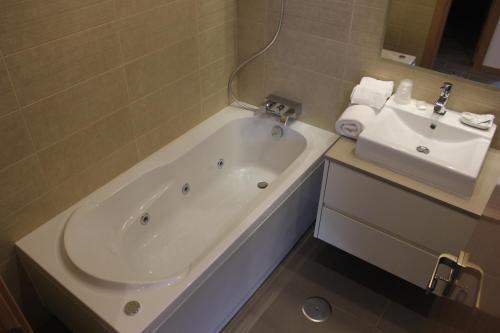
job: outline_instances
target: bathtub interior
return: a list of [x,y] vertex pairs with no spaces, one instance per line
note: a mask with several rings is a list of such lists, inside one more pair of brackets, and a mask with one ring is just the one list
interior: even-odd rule
[[[287,127],[282,138],[272,138],[271,131],[276,122],[252,118],[244,118],[231,121],[180,158],[146,173],[101,202],[88,204],[76,210],[67,223],[64,238],[66,252],[73,263],[86,273],[102,280],[121,283],[136,284],[163,282],[174,284],[185,276],[193,263],[231,231],[255,205],[253,201],[262,200],[264,193],[270,189],[280,174],[306,149],[307,140],[298,132]],[[266,189],[261,189],[256,185],[264,180],[270,186]]]

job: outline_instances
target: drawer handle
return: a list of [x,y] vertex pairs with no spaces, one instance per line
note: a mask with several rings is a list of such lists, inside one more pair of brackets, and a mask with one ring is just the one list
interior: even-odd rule
[[[469,261],[469,255],[466,251],[461,251],[458,257],[447,253],[440,255],[437,261],[426,291],[427,294],[434,292],[438,281],[442,281],[446,283],[446,286],[443,292],[443,296],[448,296],[451,292],[451,290],[461,272],[467,271],[472,272],[478,275],[479,285],[474,307],[479,308],[480,304],[483,284],[484,271],[480,266]],[[442,265],[448,266],[450,270],[448,277],[441,276],[437,273],[439,268]]]

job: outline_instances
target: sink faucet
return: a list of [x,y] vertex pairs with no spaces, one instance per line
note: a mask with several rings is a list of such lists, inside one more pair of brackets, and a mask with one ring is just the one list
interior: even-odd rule
[[441,88],[441,92],[440,96],[436,102],[434,108],[434,113],[438,114],[438,115],[442,116],[446,114],[446,105],[448,101],[451,91],[453,84],[448,82],[444,82],[443,86]]

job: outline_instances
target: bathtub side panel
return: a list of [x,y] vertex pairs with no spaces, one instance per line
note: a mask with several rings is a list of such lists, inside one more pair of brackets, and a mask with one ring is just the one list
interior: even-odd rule
[[321,185],[323,168],[322,162],[307,179],[281,205],[226,262],[206,280],[175,313],[158,328],[155,332],[164,333],[174,332],[181,333],[203,332],[210,333],[219,332],[229,321],[277,266],[299,239],[312,224],[316,216]]
[[63,287],[61,286],[45,272],[33,261],[19,250],[18,255],[45,307],[46,307],[74,333],[117,333],[114,329],[110,328]]

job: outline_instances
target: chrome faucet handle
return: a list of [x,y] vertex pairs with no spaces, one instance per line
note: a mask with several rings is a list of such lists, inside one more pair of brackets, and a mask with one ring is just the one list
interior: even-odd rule
[[444,82],[442,87],[441,88],[441,96],[448,97],[450,94],[453,87],[453,83],[448,82]]
[[300,103],[293,101],[289,100],[285,98],[274,95],[271,95],[266,98],[266,101],[262,104],[261,109],[266,113],[278,117],[282,125],[286,126],[289,120],[297,119],[300,114],[302,107]]

